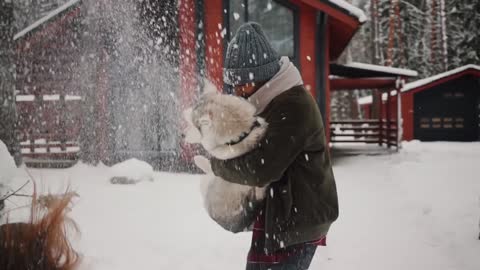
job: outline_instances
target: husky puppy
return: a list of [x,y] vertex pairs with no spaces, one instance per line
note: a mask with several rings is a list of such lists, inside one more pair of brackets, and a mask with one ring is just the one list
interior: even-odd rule
[[[268,125],[263,118],[255,116],[256,110],[254,106],[243,98],[220,94],[212,83],[206,81],[204,91],[197,104],[183,113],[188,126],[185,133],[185,140],[189,143],[200,143],[206,151],[216,158],[225,160],[240,156],[254,149],[259,141],[263,137]],[[210,161],[202,156],[195,156],[194,161],[197,166],[206,173],[201,180],[201,190],[205,206],[210,217],[227,230],[237,232],[247,229],[252,224],[259,206],[263,200],[266,188],[259,188],[227,182],[221,178],[214,175],[211,169]]]

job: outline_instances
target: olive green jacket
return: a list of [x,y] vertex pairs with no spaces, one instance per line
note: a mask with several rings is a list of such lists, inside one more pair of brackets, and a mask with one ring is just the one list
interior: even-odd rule
[[326,143],[325,132],[320,112],[314,98],[301,86],[296,86],[274,98],[258,116],[265,118],[269,125],[266,133],[256,149],[240,157],[228,160],[211,159],[211,163],[214,174],[230,182],[261,187],[268,186],[265,201],[265,236],[267,240],[266,246],[267,250],[273,251],[286,246],[317,240],[326,235],[332,222],[338,218],[338,204],[336,186]]

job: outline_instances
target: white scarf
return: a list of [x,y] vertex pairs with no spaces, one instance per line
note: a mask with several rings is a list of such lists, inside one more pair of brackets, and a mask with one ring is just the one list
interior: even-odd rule
[[295,86],[302,85],[303,83],[300,73],[288,57],[284,56],[285,57],[281,57],[280,62],[281,67],[279,71],[263,86],[247,99],[257,108],[256,115],[257,115],[263,112],[263,111],[272,100],[279,95]]

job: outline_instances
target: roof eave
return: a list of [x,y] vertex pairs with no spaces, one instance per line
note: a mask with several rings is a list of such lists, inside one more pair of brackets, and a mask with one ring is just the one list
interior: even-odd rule
[[78,5],[82,0],[72,0],[53,10],[48,14],[41,18],[22,30],[15,34],[13,40],[16,41],[21,39],[33,33],[44,25],[49,22],[56,17],[70,10]]
[[461,67],[429,77],[409,83],[404,86],[401,91],[406,92],[412,91],[421,88],[425,88],[431,86],[429,85],[437,84],[441,81],[448,81],[464,75],[470,73],[480,74],[480,66],[470,64],[465,66]]

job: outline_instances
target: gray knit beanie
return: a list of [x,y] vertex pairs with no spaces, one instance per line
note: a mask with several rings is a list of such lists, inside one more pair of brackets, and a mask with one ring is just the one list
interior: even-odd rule
[[269,42],[261,27],[258,23],[249,22],[242,25],[229,43],[226,54],[224,64],[224,83],[231,85],[243,85],[250,82],[260,82],[267,81],[273,77],[280,69],[280,56],[272,47]]

